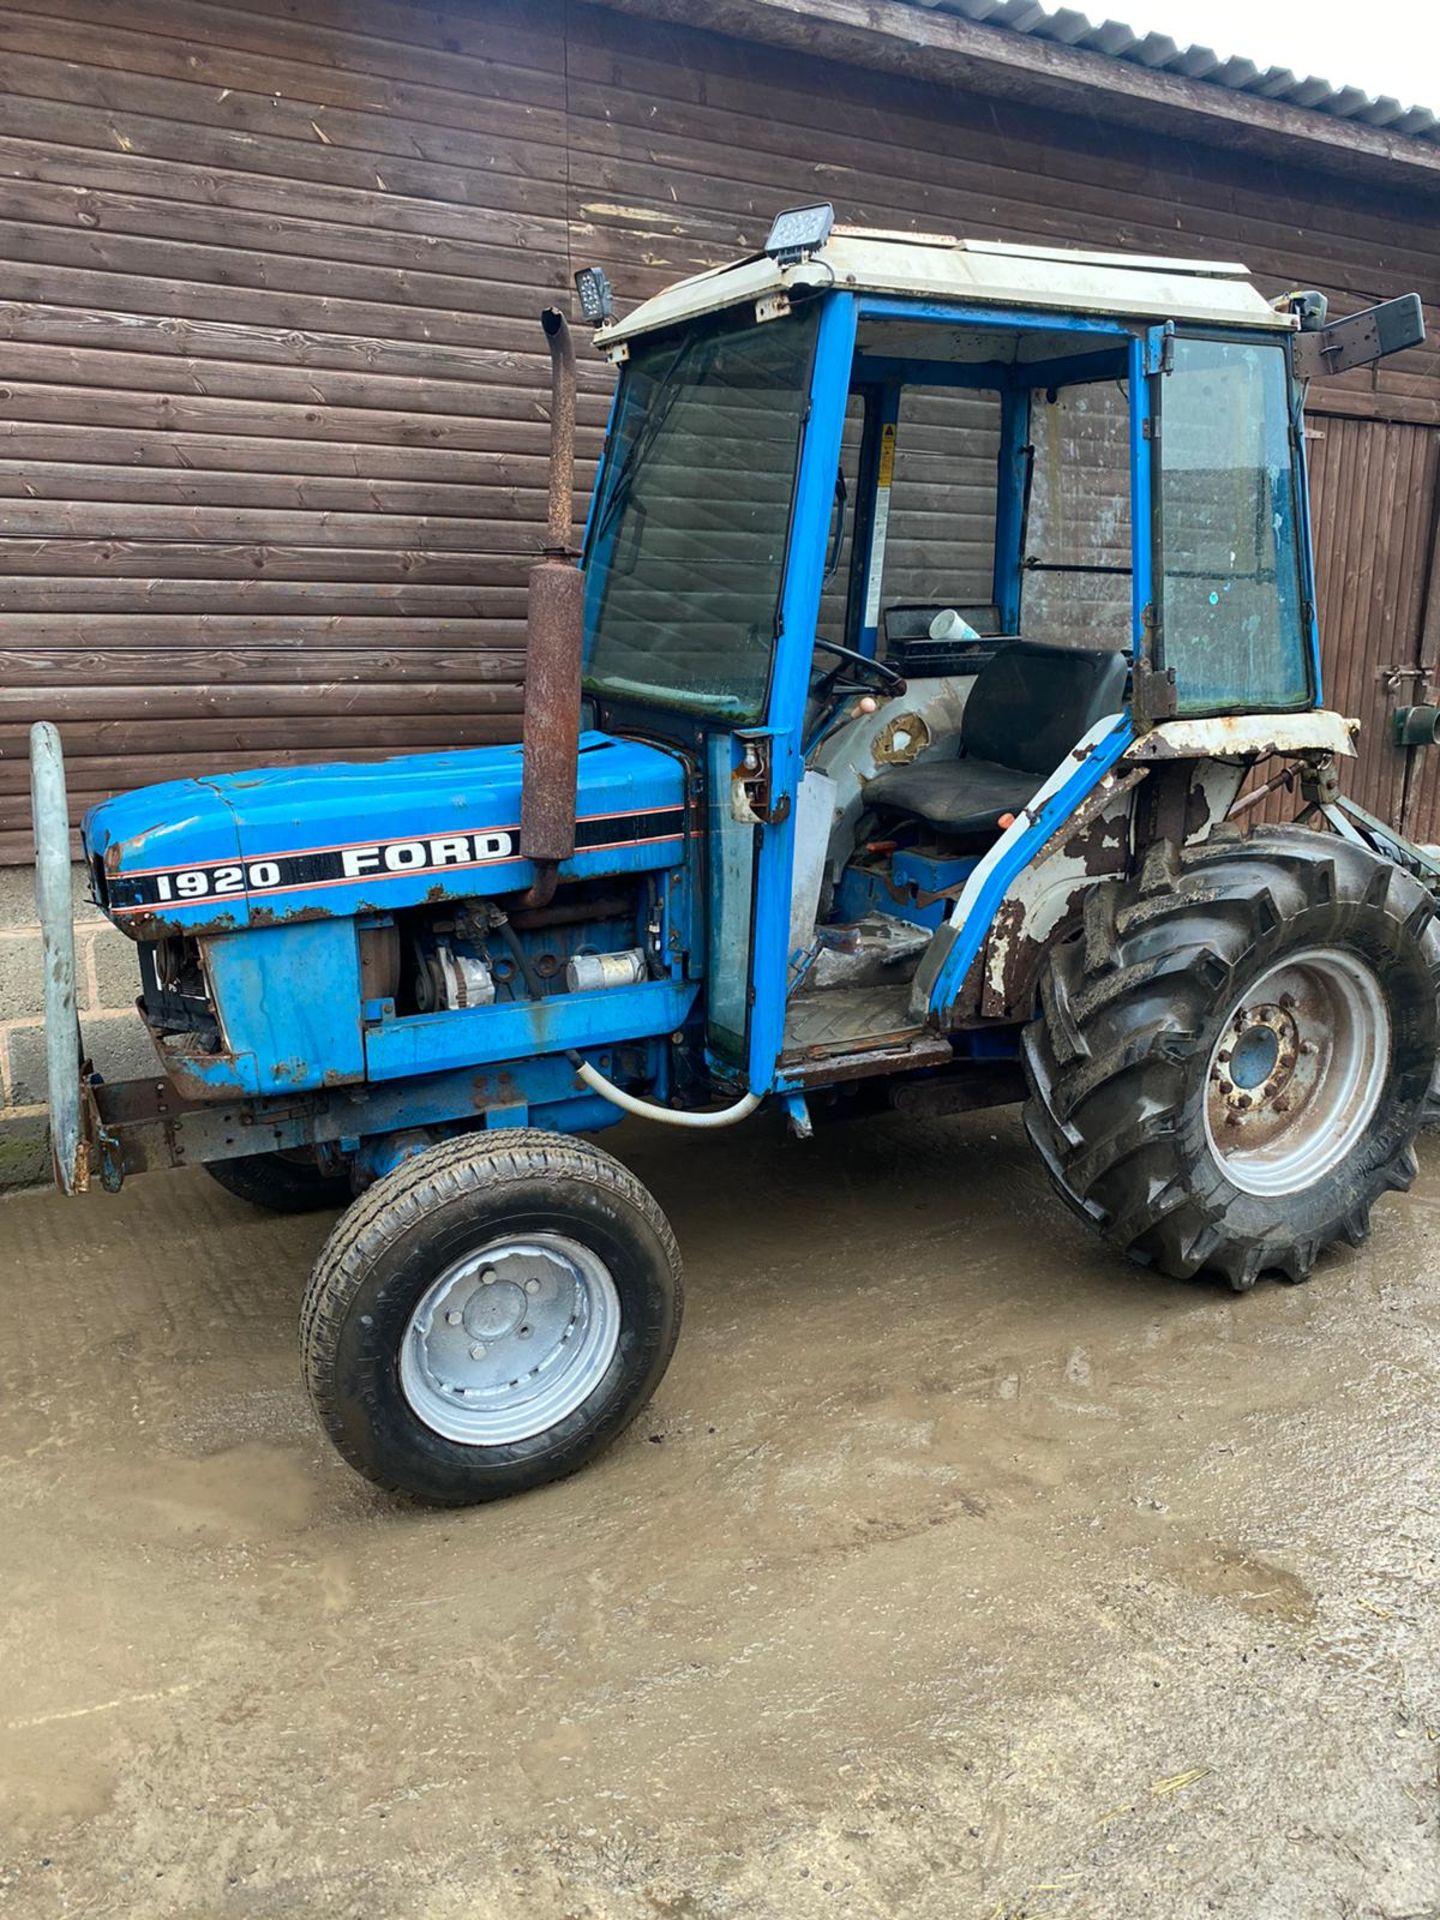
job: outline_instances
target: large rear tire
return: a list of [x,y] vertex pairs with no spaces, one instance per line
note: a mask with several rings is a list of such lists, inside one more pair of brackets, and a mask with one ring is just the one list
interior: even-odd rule
[[595,1146],[551,1133],[515,1129],[467,1135],[427,1149],[374,1184],[339,1223],[317,1262],[302,1310],[302,1357],[313,1406],[336,1447],[355,1469],[379,1486],[437,1505],[461,1506],[531,1489],[577,1470],[617,1437],[650,1398],[668,1365],[678,1334],[682,1303],[680,1261],[673,1235],[656,1202],[627,1169]]
[[1181,1278],[1217,1270],[1240,1292],[1269,1270],[1296,1282],[1307,1277],[1318,1253],[1338,1237],[1360,1245],[1376,1198],[1412,1184],[1414,1137],[1427,1112],[1440,1044],[1440,935],[1430,897],[1407,874],[1348,842],[1300,829],[1261,828],[1246,838],[1225,834],[1184,852],[1153,848],[1139,880],[1100,883],[1087,898],[1083,935],[1054,951],[1042,983],[1041,1012],[1026,1032],[1027,1129],[1063,1198],[1129,1258]]

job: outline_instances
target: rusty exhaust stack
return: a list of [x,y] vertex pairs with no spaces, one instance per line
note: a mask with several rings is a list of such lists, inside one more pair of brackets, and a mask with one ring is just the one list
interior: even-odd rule
[[583,613],[583,578],[571,543],[575,425],[575,359],[569,325],[561,310],[551,306],[540,315],[551,355],[552,394],[547,538],[542,560],[531,570],[528,586],[520,852],[537,866],[535,883],[521,899],[525,906],[544,906],[555,892],[557,864],[575,851],[578,742],[580,722]]

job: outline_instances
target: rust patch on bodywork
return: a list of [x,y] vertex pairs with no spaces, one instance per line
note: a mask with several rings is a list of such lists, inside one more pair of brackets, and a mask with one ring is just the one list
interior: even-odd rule
[[[262,928],[291,925],[325,920],[337,917],[326,908],[311,906],[278,911],[251,903],[250,908],[249,923],[252,928]],[[208,927],[197,931],[210,931]]]
[[1030,973],[1032,965],[1038,968],[1038,942],[1025,939],[1024,932],[1027,907],[1020,899],[1004,900],[996,913],[986,945],[1002,955],[1001,974],[1003,983],[998,991],[987,978],[980,1011],[988,1015],[1000,1016],[1017,1001],[1017,981]]
[[[1086,895],[1096,881],[1125,871],[1130,859],[1130,808],[1116,809],[1115,804],[1148,776],[1146,767],[1135,767],[1108,775],[1068,820],[1062,823],[997,911],[982,951],[983,969],[978,997],[980,1014],[988,1018],[1027,1017],[1033,1009],[1041,970],[1050,949],[1077,920]],[[1032,916],[1044,904],[1042,923],[1036,924]],[[1045,883],[1046,868],[1056,877],[1050,886]]]
[[202,1052],[199,1035],[190,1032],[160,1033],[146,1023],[164,1070],[176,1090],[184,1099],[201,1104],[236,1100],[236,1085],[217,1086],[197,1074],[191,1064],[192,1059],[203,1059],[207,1064],[224,1063],[237,1075],[239,1055],[228,1051]]
[[871,757],[877,766],[908,765],[932,744],[933,737],[930,726],[919,712],[907,712],[891,718],[876,736],[871,746]]
[[136,942],[151,942],[173,937],[189,937],[241,931],[233,914],[226,913],[204,923],[181,925],[161,914],[148,914],[136,917],[127,915],[111,921],[117,930]]
[[1065,841],[1059,850],[1063,857],[1078,861],[1088,875],[1107,875],[1113,873],[1120,862],[1116,859],[1126,851],[1128,840],[1128,817],[1123,815],[1110,817],[1097,808],[1093,816]]
[[1162,721],[1134,742],[1126,751],[1125,760],[1142,761],[1236,757],[1256,761],[1277,754],[1339,753],[1352,756],[1360,722],[1323,709],[1291,714],[1233,715]]

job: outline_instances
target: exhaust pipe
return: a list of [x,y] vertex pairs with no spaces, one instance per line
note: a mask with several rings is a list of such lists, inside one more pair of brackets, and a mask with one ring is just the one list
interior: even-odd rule
[[555,891],[558,864],[575,852],[578,742],[580,723],[583,617],[583,578],[571,543],[575,425],[575,360],[569,325],[561,310],[551,306],[540,315],[551,357],[550,455],[547,536],[542,559],[530,572],[528,585],[520,853],[536,865],[536,880],[518,903],[527,907],[545,906]]

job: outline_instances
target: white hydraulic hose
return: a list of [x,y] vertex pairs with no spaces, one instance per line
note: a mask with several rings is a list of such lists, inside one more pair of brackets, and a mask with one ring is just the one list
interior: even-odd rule
[[762,1103],[763,1095],[750,1093],[728,1107],[706,1112],[671,1109],[635,1096],[616,1085],[589,1063],[571,1054],[580,1079],[595,1092],[623,1110],[637,1117],[675,1126],[697,1129],[713,1129],[729,1126],[747,1117]]

